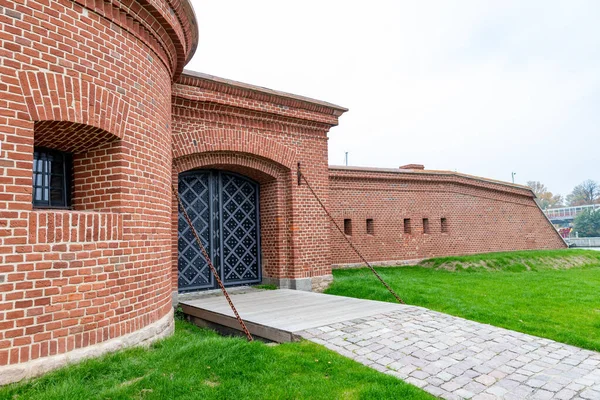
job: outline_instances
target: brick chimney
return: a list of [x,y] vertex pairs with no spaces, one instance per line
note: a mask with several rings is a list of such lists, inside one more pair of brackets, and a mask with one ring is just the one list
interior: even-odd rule
[[408,164],[398,167],[401,169],[422,170],[424,170],[424,165],[418,164]]

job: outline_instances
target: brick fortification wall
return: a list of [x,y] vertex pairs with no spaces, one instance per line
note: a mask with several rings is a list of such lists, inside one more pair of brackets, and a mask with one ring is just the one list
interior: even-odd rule
[[[313,278],[331,274],[328,220],[306,187],[297,185],[298,164],[320,197],[327,203],[328,192],[327,134],[330,128],[338,124],[338,118],[346,109],[327,103],[194,72],[185,72],[173,87],[173,181],[176,186],[180,173],[195,169],[217,169],[235,172],[251,178],[260,184],[260,211],[263,281],[286,287],[311,289]],[[172,257],[173,261],[173,291],[177,292],[177,205],[173,203]]]
[[[364,254],[368,261],[400,264],[402,260],[415,260],[439,256],[533,249],[553,249],[566,247],[564,242],[536,204],[533,193],[525,187],[444,171],[375,169],[365,168],[330,167],[330,208],[337,223],[343,228],[345,223],[351,241]],[[332,228],[331,240],[333,264],[338,265],[360,263],[358,257],[336,230]]]
[[[522,187],[446,172],[329,168],[327,164],[327,133],[346,109],[333,104],[198,73],[182,71],[195,49],[197,37],[194,14],[187,0],[17,0],[0,2],[0,291],[0,384],[31,377],[71,361],[126,346],[148,342],[169,333],[173,327],[172,294],[178,292],[177,245],[177,206],[171,194],[171,183],[177,186],[179,173],[197,169],[220,169],[244,175],[259,183],[263,282],[310,290],[331,280],[331,265],[359,261],[331,225],[306,185],[298,185],[297,174],[299,168],[342,226],[346,223],[350,239],[373,261],[417,259],[431,256],[505,250],[565,247],[563,242],[534,203],[532,192]],[[36,208],[32,206],[34,148],[48,148],[72,156],[71,205],[63,208]]]
[[[171,82],[181,71],[195,44],[196,33],[188,5],[180,0],[139,1],[52,1],[33,0],[0,2],[0,271],[0,384],[21,379],[88,355],[149,340],[166,333],[172,328],[170,239],[171,231]],[[72,207],[66,210],[32,208],[32,168],[34,145],[73,153]]]

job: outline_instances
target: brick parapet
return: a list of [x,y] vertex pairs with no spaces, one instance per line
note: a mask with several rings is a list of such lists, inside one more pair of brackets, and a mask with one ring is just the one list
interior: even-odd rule
[[327,130],[331,127],[338,124],[338,119],[347,109],[335,105],[304,97],[298,96],[215,77],[208,75],[185,71],[173,87],[173,97],[200,102],[208,102],[217,105],[231,106],[249,111],[254,111],[262,115],[271,114],[310,122],[319,124]]
[[[369,261],[389,263],[414,259],[497,251],[556,248],[566,247],[564,242],[536,204],[531,190],[522,186],[444,171],[415,171],[363,168],[330,167],[330,209],[338,225],[344,227],[344,220],[350,220],[351,231],[348,237]],[[361,261],[332,225],[331,243],[333,264],[353,264]],[[373,232],[368,232],[366,220],[370,220]]]
[[380,180],[386,180],[410,182],[425,182],[436,183],[442,185],[445,183],[489,189],[500,192],[533,198],[535,196],[529,187],[490,179],[451,171],[423,170],[410,170],[366,167],[357,167],[329,166],[331,179],[348,179],[369,180],[373,182]]
[[216,104],[209,101],[199,101],[191,100],[179,97],[174,93],[173,103],[174,107],[172,111],[182,118],[197,119],[234,124],[243,124],[249,127],[274,131],[323,137],[323,132],[327,132],[333,125],[325,123],[258,111],[250,109],[247,109],[242,106]]

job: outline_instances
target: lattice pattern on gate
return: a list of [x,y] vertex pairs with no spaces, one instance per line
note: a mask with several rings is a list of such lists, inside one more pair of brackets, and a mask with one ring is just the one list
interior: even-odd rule
[[222,192],[221,191],[222,211],[223,261],[223,270],[224,280],[228,282],[243,282],[260,280],[259,271],[258,239],[257,202],[257,186],[251,182],[234,175],[223,174],[221,178]]
[[[179,180],[179,192],[182,202],[225,285],[253,284],[261,282],[260,259],[260,236],[258,200],[259,196],[259,188],[258,184],[244,177],[229,172],[200,170],[181,174]],[[178,282],[180,292],[215,288],[215,282],[194,240],[192,232],[180,213],[179,217],[178,260],[179,275]]]
[[[214,279],[211,274],[205,259],[200,252],[196,243],[191,229],[180,211],[178,219],[178,268],[179,272],[178,283],[180,290],[197,290],[210,288],[214,287]],[[179,194],[186,210],[207,251],[211,254],[210,223],[210,177],[210,173],[199,173],[182,175],[179,180]]]

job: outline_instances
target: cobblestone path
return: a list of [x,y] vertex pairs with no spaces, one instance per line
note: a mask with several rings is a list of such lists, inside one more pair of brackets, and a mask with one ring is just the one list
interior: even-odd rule
[[382,372],[392,375],[424,389],[434,395],[447,399],[575,399],[600,400],[600,353],[582,349],[553,341],[479,323],[413,306],[404,306],[400,310],[301,331],[299,335]]

